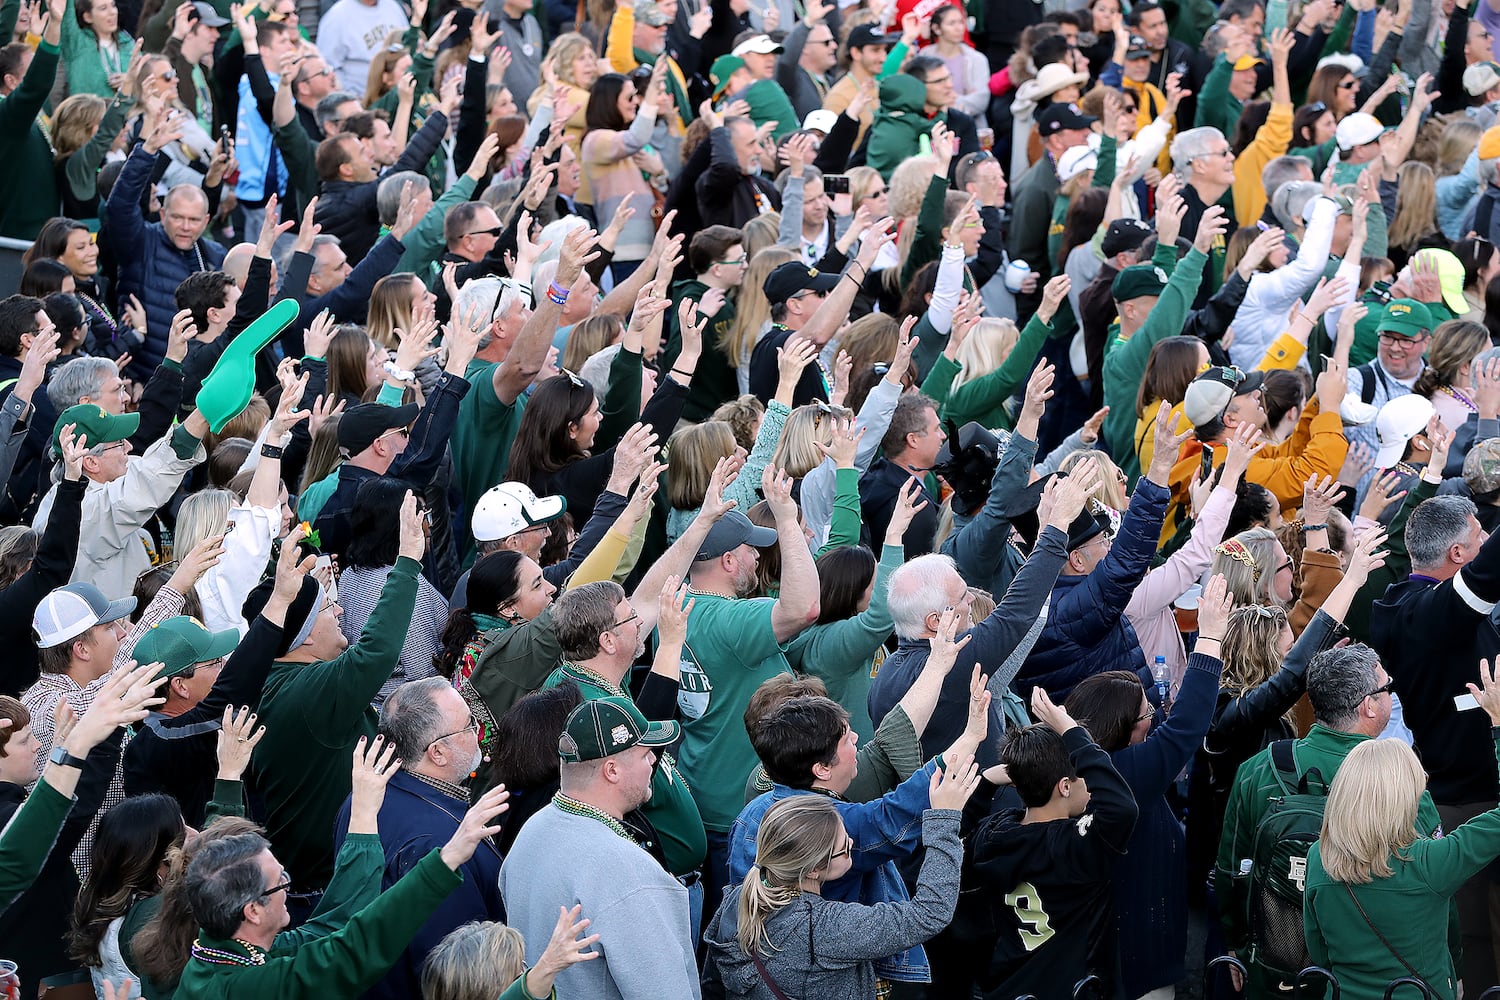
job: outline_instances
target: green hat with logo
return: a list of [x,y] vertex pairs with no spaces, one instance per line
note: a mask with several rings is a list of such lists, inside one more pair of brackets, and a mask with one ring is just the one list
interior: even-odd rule
[[52,441],[54,451],[61,454],[60,437],[63,428],[69,424],[75,425],[74,434],[76,438],[83,437],[88,448],[125,440],[135,434],[140,425],[140,415],[136,413],[113,415],[95,404],[78,404],[64,410],[55,423]]
[[1410,299],[1393,299],[1385,307],[1377,328],[1378,333],[1392,332],[1415,339],[1430,331],[1434,325],[1430,311],[1423,303]]
[[239,641],[239,632],[233,628],[214,633],[194,616],[176,616],[164,620],[151,628],[139,639],[132,654],[139,663],[161,662],[165,666],[158,676],[171,678],[189,671],[199,664],[216,660],[233,652]]
[[1166,287],[1169,278],[1162,268],[1149,263],[1132,265],[1121,270],[1114,278],[1111,291],[1115,301],[1123,302],[1142,297],[1160,296]]
[[559,742],[559,756],[565,762],[576,763],[607,758],[635,746],[655,747],[668,745],[677,739],[680,727],[674,722],[649,722],[628,698],[608,697],[584,702],[569,715]]
[[709,75],[713,85],[713,91],[712,96],[716,99],[728,88],[730,77],[735,71],[747,67],[744,59],[738,56],[730,54],[718,57],[711,66]]

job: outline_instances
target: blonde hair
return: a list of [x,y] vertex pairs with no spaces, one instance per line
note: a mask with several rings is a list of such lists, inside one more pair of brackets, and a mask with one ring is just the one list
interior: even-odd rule
[[720,347],[734,365],[747,363],[751,352],[770,318],[770,304],[763,291],[764,282],[771,272],[781,264],[802,259],[797,251],[773,246],[758,251],[752,256],[738,297],[734,322],[721,340]]
[[1391,855],[1406,860],[1404,852],[1417,838],[1416,822],[1420,797],[1426,786],[1426,776],[1413,750],[1399,740],[1367,740],[1357,745],[1340,764],[1329,791],[1318,849],[1326,872],[1336,882],[1361,884],[1392,876]]
[[733,433],[736,443],[748,452],[752,451],[765,413],[765,406],[755,395],[743,394],[718,406],[710,416],[710,420],[723,422],[729,425]]
[[845,174],[849,182],[849,188],[851,199],[851,204],[857,208],[869,195],[870,189],[879,181],[883,182],[878,171],[868,166],[857,166],[848,169]]
[[326,477],[340,464],[341,458],[337,438],[341,414],[328,417],[313,435],[298,492],[303,493],[313,484]]
[[772,948],[764,926],[770,917],[802,894],[801,881],[812,872],[825,868],[830,864],[834,840],[843,823],[830,800],[818,795],[797,795],[776,803],[764,815],[757,834],[755,861],[744,878],[738,905],[738,944],[747,955]]
[[1128,500],[1118,466],[1102,451],[1081,448],[1069,453],[1059,465],[1059,471],[1071,473],[1072,469],[1085,459],[1091,457],[1097,461],[1099,468],[1100,482],[1091,495],[1102,503],[1117,511],[1125,511],[1128,506]]
[[1256,527],[1241,532],[1217,546],[1210,573],[1223,575],[1237,607],[1256,604],[1279,608],[1283,603],[1274,594],[1278,540],[1270,528]]
[[400,346],[394,330],[398,328],[410,334],[412,321],[412,290],[411,283],[418,280],[414,274],[404,272],[383,276],[376,282],[371,292],[366,329],[371,340],[385,348],[393,350]]
[[51,136],[55,161],[66,159],[89,143],[97,131],[106,113],[107,103],[103,98],[92,94],[74,94],[57,105],[52,121]]
[[562,356],[562,366],[570,371],[579,372],[587,360],[595,354],[616,343],[623,337],[625,324],[615,313],[597,313],[586,317],[575,324],[569,332]]
[[1448,119],[1442,128],[1438,142],[1438,173],[1443,176],[1455,174],[1461,170],[1468,156],[1476,147],[1483,130],[1478,122],[1465,116],[1456,116]]
[[1221,686],[1237,694],[1243,694],[1261,685],[1279,670],[1283,659],[1279,645],[1283,627],[1288,627],[1285,610],[1279,607],[1268,608],[1258,605],[1236,607],[1231,613],[1221,645],[1223,668]]
[[1388,233],[1389,245],[1393,247],[1411,247],[1422,237],[1435,230],[1434,220],[1436,213],[1435,174],[1433,169],[1425,163],[1409,161],[1402,164],[1398,171],[1399,188],[1396,201],[1396,211],[1391,221]]
[[756,216],[748,221],[741,228],[741,243],[746,260],[752,260],[760,251],[777,245],[781,216],[777,211]]
[[683,428],[672,435],[668,443],[667,496],[670,505],[677,510],[690,511],[701,507],[715,467],[720,459],[734,454],[737,444],[732,428],[725,421],[712,420]]
[[174,550],[180,559],[186,557],[193,547],[207,537],[223,533],[228,526],[230,510],[240,502],[238,496],[229,489],[206,489],[187,495],[178,512],[174,537]]
[[975,328],[959,347],[957,360],[962,367],[953,380],[953,389],[999,369],[1014,348],[1019,336],[1019,331],[1015,323],[1009,318],[987,317],[979,321]]
[[493,1000],[497,992],[516,980],[525,970],[525,946],[521,933],[499,922],[469,922],[451,931],[428,954],[422,966],[420,985],[423,1000]]
[[899,264],[886,270],[882,278],[887,291],[896,294],[901,292],[900,283],[901,275],[909,258],[917,226],[917,217],[931,181],[937,174],[937,161],[935,157],[918,155],[903,161],[893,173],[887,187],[888,207],[891,217],[897,220],[898,232],[896,244]]
[[896,319],[886,313],[872,312],[852,322],[839,337],[838,348],[848,353],[852,362],[851,375],[856,376],[876,364],[886,362],[894,357],[899,338],[899,324]]
[[[387,35],[385,41],[379,50],[375,52],[371,60],[367,78],[367,85],[363,101],[365,107],[370,108],[395,85],[387,86],[384,80],[385,74],[393,69],[407,51],[403,43],[403,33],[394,31]],[[438,81],[442,79],[440,72],[435,66],[434,76]],[[399,46],[400,51],[389,51]]]
[[585,52],[592,52],[593,48],[592,43],[583,35],[577,32],[569,32],[557,36],[553,41],[547,55],[546,61],[551,63],[556,72],[558,79],[573,86],[586,89],[583,84],[573,77],[572,66],[577,57]]
[[809,403],[792,410],[785,423],[782,434],[771,461],[793,478],[803,478],[822,462],[824,455],[817,445],[831,443],[834,420],[839,418],[850,419],[853,411],[823,403]]

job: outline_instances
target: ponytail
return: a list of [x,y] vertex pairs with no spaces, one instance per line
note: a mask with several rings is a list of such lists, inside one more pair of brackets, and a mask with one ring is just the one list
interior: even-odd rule
[[758,832],[756,861],[742,883],[738,909],[738,943],[745,955],[754,955],[764,949],[775,950],[766,931],[767,920],[802,894],[801,881],[811,873],[828,870],[836,838],[843,835],[842,820],[832,803],[821,795],[796,795],[777,803],[765,813]]
[[773,914],[793,901],[802,891],[798,884],[774,886],[763,876],[760,865],[752,865],[743,882],[738,907],[738,940],[741,950],[747,955],[766,950],[775,950],[766,935],[765,924]]

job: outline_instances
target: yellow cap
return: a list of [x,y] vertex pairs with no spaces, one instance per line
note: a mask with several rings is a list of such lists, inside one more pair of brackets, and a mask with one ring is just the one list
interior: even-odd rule
[[1500,126],[1494,126],[1483,133],[1478,144],[1478,155],[1480,159],[1489,159],[1500,158]]
[[1264,60],[1252,55],[1247,54],[1238,58],[1233,65],[1233,71],[1239,71],[1251,69],[1258,65],[1264,64]]

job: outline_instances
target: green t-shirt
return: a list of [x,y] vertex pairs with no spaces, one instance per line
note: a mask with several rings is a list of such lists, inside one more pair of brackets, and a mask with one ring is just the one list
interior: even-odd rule
[[[662,749],[652,776],[651,798],[641,810],[660,836],[668,870],[675,876],[683,876],[698,869],[706,856],[707,844],[704,826],[696,804],[670,753]],[[604,679],[564,661],[545,681],[543,688],[552,688],[568,678],[577,684],[586,701],[610,697],[631,697],[627,689],[608,684]]]
[[[525,395],[519,396],[513,404],[506,404],[497,397],[493,387],[493,374],[498,362],[471,361],[464,375],[472,387],[460,403],[458,419],[451,438],[454,472],[465,502],[465,510],[471,512],[482,494],[488,489],[505,481],[511,447],[524,411]],[[465,529],[462,533],[467,562],[473,553],[472,533]]]
[[678,760],[684,775],[688,777],[706,829],[726,833],[743,807],[744,782],[758,762],[742,718],[753,692],[767,679],[791,671],[784,645],[777,641],[771,623],[774,599],[733,599],[695,592],[696,604],[689,622],[682,663],[679,705],[684,730]]

